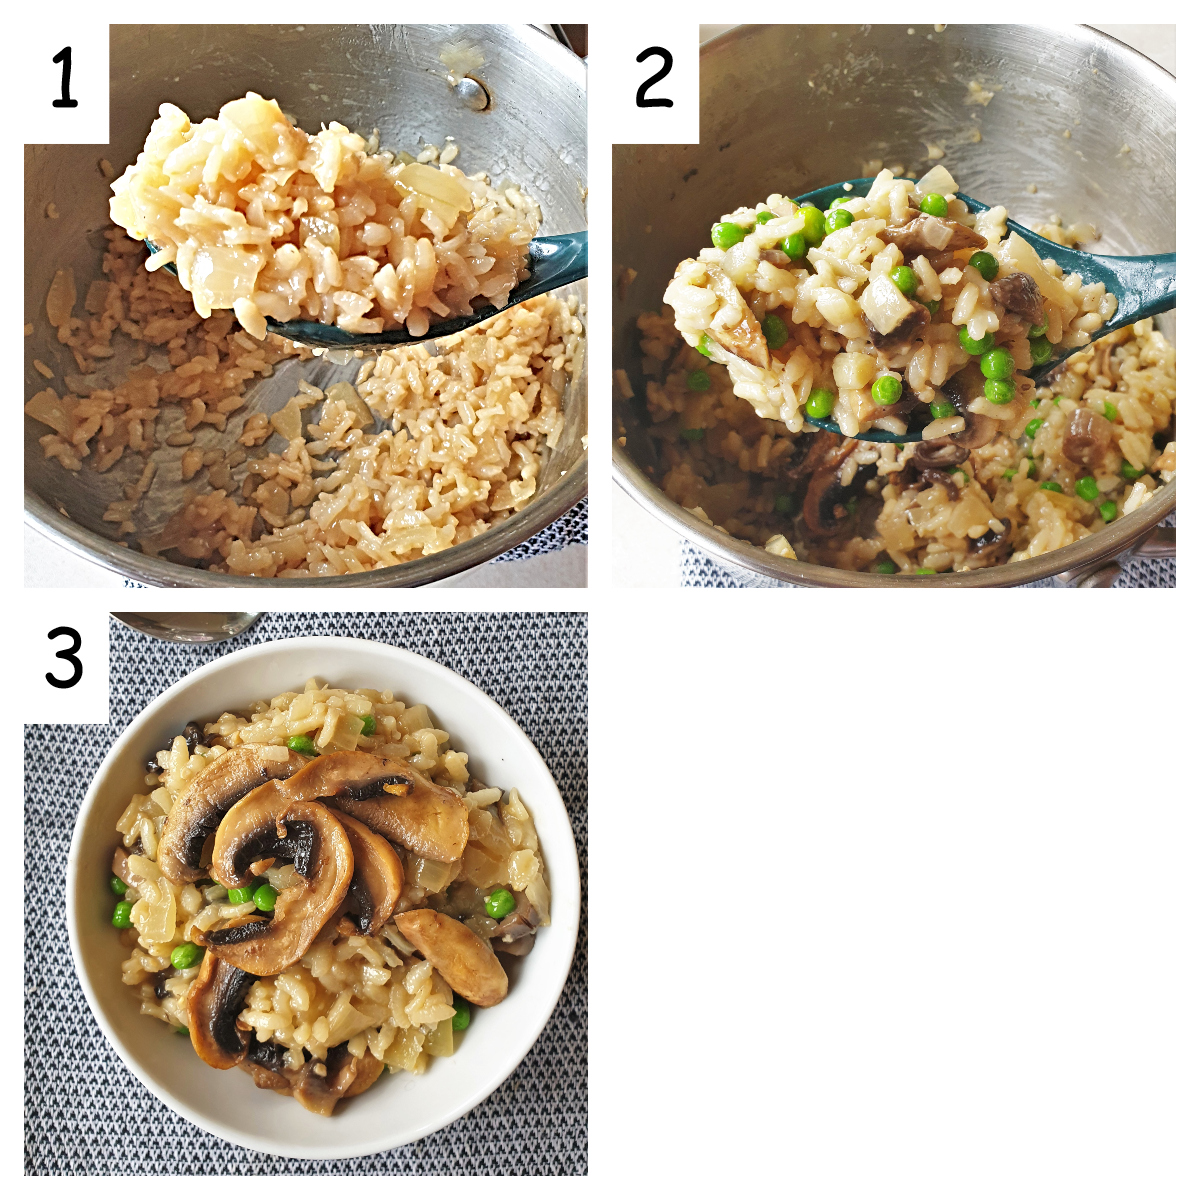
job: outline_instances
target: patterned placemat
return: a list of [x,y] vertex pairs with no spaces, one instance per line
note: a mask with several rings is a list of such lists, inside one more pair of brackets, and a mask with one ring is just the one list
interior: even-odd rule
[[[786,588],[789,584],[726,565],[713,560],[688,542],[680,542],[680,586],[687,588]],[[1113,586],[1124,588],[1168,588],[1176,586],[1176,561],[1172,559],[1138,559],[1134,558],[1123,570]],[[1042,580],[1021,586],[1032,588],[1047,588],[1055,586],[1053,580]],[[1174,527],[1176,514],[1172,513],[1162,524]]]
[[498,556],[497,561],[515,561],[562,549],[569,545],[588,544],[588,503],[586,497],[562,516],[538,533],[512,549]]
[[547,763],[567,805],[577,842],[583,888],[579,941],[566,988],[545,1030],[511,1077],[488,1099],[448,1127],[409,1146],[382,1154],[346,1160],[311,1161],[278,1157],[247,1150],[198,1129],[163,1105],[125,1068],[96,1025],[71,966],[64,910],[51,904],[29,904],[25,910],[25,1171],[34,1175],[339,1174],[586,1174],[587,1168],[587,614],[267,614],[248,634],[212,647],[181,646],[154,640],[111,621],[111,720],[108,726],[26,726],[25,734],[26,895],[45,895],[46,880],[63,880],[75,816],[88,784],[110,746],[147,703],[190,671],[249,644],[305,635],[340,635],[378,640],[419,653],[456,671],[496,700],[528,735]]

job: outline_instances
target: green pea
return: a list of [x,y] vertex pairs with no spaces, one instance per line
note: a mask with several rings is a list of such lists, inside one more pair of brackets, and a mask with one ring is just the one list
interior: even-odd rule
[[998,273],[998,262],[992,254],[986,251],[978,251],[969,258],[969,265],[975,269],[989,282],[993,281]]
[[872,569],[875,573],[886,574],[894,574],[897,570],[896,564],[891,561],[885,561],[875,565]]
[[254,891],[254,887],[245,887],[243,888],[232,888],[228,890],[228,902],[231,904],[245,904],[253,899]]
[[1106,401],[1104,403],[1104,416],[1111,422],[1116,421],[1119,414],[1116,404]]
[[841,208],[836,208],[825,219],[824,230],[827,235],[839,230],[848,227],[854,220],[853,214]]
[[932,416],[936,419],[941,419],[953,416],[956,410],[953,404],[948,402],[936,402],[930,405],[930,411]]
[[803,216],[804,224],[802,232],[806,243],[810,247],[819,245],[825,235],[825,220],[821,211],[812,205],[802,207],[799,214]]
[[500,887],[487,896],[485,903],[485,909],[488,915],[496,920],[501,920],[515,909],[516,903],[512,893],[506,889]]
[[995,404],[1002,405],[1011,402],[1016,393],[1016,385],[1010,380],[996,380],[988,379],[985,384],[984,391],[988,400]]
[[994,336],[990,331],[985,333],[984,338],[976,340],[970,336],[965,326],[959,329],[959,337],[960,345],[971,355],[983,355],[992,349],[994,345]]
[[781,241],[780,247],[788,256],[790,260],[794,262],[804,258],[807,252],[807,248],[804,236],[800,231],[790,234]]
[[112,918],[112,925],[117,928],[122,929],[128,928],[132,926],[131,914],[133,903],[128,901],[119,901],[114,908]]
[[1030,402],[1031,406],[1036,408],[1040,406],[1041,399],[1036,397]]
[[709,390],[711,386],[711,381],[709,376],[705,370],[698,369],[689,373],[686,380],[687,386],[690,390],[698,392],[704,392]]
[[852,196],[843,196],[834,199],[830,205],[830,210],[834,210],[848,204],[854,197]]
[[702,428],[682,429],[679,435],[686,440],[693,442],[699,442],[705,437],[706,430]]
[[185,1026],[173,1026],[173,1032],[178,1035],[190,1036],[190,1030]]
[[262,883],[254,892],[252,897],[256,907],[262,912],[273,912],[278,896],[278,891],[268,883]]
[[470,1008],[468,1002],[459,996],[455,994],[453,1007],[455,1011],[452,1020],[452,1030],[460,1032],[466,1029],[470,1023]]
[[289,750],[309,756],[316,756],[316,748],[311,738],[304,735],[296,735],[288,739],[287,745]]
[[1062,494],[1063,490],[1061,484],[1054,480],[1047,480],[1040,485],[1041,489]]
[[1115,519],[1117,512],[1117,507],[1114,501],[1106,501],[1099,505],[1099,512],[1104,521],[1108,523]]
[[848,514],[852,516],[856,515],[858,508],[858,496],[850,496],[845,505]]
[[923,567],[915,568],[915,574],[922,575],[932,575],[937,573],[935,569]]
[[871,388],[871,394],[874,401],[878,404],[886,406],[896,403],[901,397],[903,390],[903,384],[901,379],[893,375],[883,375],[875,380]]
[[1010,480],[1014,478],[1016,474],[1016,469],[1010,468],[1003,471],[1003,479]]
[[715,247],[726,250],[739,243],[747,236],[749,230],[734,222],[720,222],[713,225],[712,230],[712,240]]
[[1099,490],[1095,478],[1091,476],[1084,476],[1077,481],[1074,486],[1075,494],[1086,501],[1092,501],[1096,500],[1099,494]]
[[1123,460],[1120,469],[1120,473],[1126,480],[1135,480],[1145,473],[1145,469],[1136,467],[1127,460]]
[[936,299],[925,303],[925,305],[931,316],[936,316],[940,309],[941,301]]
[[177,969],[186,970],[196,965],[201,959],[205,952],[201,947],[189,942],[184,942],[172,950],[170,957],[171,964]]
[[776,218],[776,214],[768,210],[767,211],[759,212],[756,216],[755,221],[757,225],[763,225]]
[[362,727],[360,731],[360,736],[373,736],[376,730],[376,720],[373,714],[368,714],[361,718],[362,723]]
[[1032,439],[1035,437],[1038,431],[1045,423],[1044,419],[1036,418],[1028,422],[1024,431],[1026,436]]
[[794,496],[787,493],[776,495],[774,502],[774,511],[782,515],[790,515],[794,513],[796,505]]
[[1012,355],[1008,350],[1001,348],[994,348],[983,355],[980,360],[980,370],[985,377],[991,379],[1010,379],[1015,372],[1015,363]]
[[1043,335],[1031,339],[1029,343],[1031,358],[1034,365],[1041,365],[1049,361],[1053,354],[1053,346]]
[[831,390],[823,388],[817,388],[810,393],[805,406],[806,414],[810,417],[821,419],[826,418],[832,413],[836,398]]
[[1061,396],[1056,396],[1052,398],[1052,404],[1056,407],[1058,407],[1062,398]]
[[112,892],[118,896],[124,896],[128,889],[128,885],[118,877],[114,875],[110,878],[109,886]]
[[1048,322],[1044,319],[1038,325],[1029,327],[1028,335],[1030,338],[1042,336],[1047,332],[1048,326]]
[[901,292],[907,296],[913,295],[917,291],[918,282],[916,274],[910,266],[900,264],[889,273],[889,277]]
[[1036,481],[1038,472],[1038,467],[1035,459],[1031,456],[1026,460],[1027,464],[1027,478]]
[[782,348],[788,340],[790,335],[787,327],[783,320],[776,314],[770,312],[762,321],[762,329],[768,348],[774,350]]
[[920,211],[929,215],[940,218],[948,215],[948,203],[945,197],[939,194],[929,194],[924,197],[920,204]]

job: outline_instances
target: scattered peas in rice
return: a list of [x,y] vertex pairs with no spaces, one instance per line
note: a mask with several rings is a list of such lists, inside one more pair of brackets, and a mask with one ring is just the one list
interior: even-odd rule
[[[780,196],[728,215],[713,227],[713,247],[682,263],[664,298],[671,307],[639,317],[650,431],[660,445],[657,479],[669,497],[709,522],[773,552],[852,570],[915,571],[969,570],[1044,553],[1079,540],[1139,506],[1174,475],[1175,351],[1149,319],[1086,343],[1115,309],[1115,297],[1037,257],[1024,239],[1006,233],[1004,208],[969,214],[948,171],[937,165],[916,184],[881,170],[867,196],[840,200],[824,215]],[[915,422],[925,438],[912,444],[874,443],[819,430],[806,419],[831,417],[847,435],[872,427],[903,433]],[[1042,388],[1022,373],[1059,347],[1081,346]],[[1096,234],[1090,227],[1052,225],[1037,231],[1064,246]]]
[[[159,852],[170,815],[198,778],[229,754],[255,748],[277,767],[283,789],[304,778],[289,759],[301,747],[299,763],[319,763],[327,755],[367,755],[416,770],[466,808],[466,848],[455,862],[424,858],[395,843],[404,881],[390,915],[374,934],[365,935],[332,917],[297,959],[272,976],[250,980],[235,1021],[249,1049],[236,1064],[253,1075],[258,1086],[288,1092],[316,1111],[331,1112],[357,1069],[362,1091],[382,1068],[423,1073],[433,1058],[453,1054],[469,1022],[470,1006],[399,926],[426,909],[431,921],[448,922],[463,938],[503,954],[529,953],[539,928],[550,923],[550,894],[533,820],[516,789],[487,788],[470,775],[467,754],[453,748],[424,705],[406,705],[388,691],[332,689],[313,679],[302,689],[189,728],[147,764],[146,791],[133,797],[116,825],[121,838],[113,859],[114,926],[128,951],[121,977],[138,998],[141,1012],[201,1037],[190,1018],[189,997],[213,955],[224,956],[214,932],[271,915],[304,880],[292,863],[271,859],[254,889],[229,889],[210,877],[178,883],[164,875]],[[220,821],[225,823],[275,783],[247,792]],[[494,953],[479,951],[498,972]]]

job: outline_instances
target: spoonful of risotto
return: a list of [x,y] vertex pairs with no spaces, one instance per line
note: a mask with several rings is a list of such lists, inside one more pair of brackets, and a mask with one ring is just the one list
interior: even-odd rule
[[1083,253],[1008,220],[1006,211],[962,195],[950,173],[939,164],[915,183],[883,170],[875,177],[832,184],[793,199],[774,194],[764,203],[739,209],[712,226],[712,247],[681,263],[664,296],[686,341],[700,354],[728,368],[735,394],[749,401],[760,417],[782,421],[793,433],[815,428],[875,442],[908,442],[946,438],[964,448],[983,446],[1002,428],[1021,420],[1035,387],[1076,351],[1113,330],[1175,308],[1175,254],[1119,257]]
[[418,158],[378,151],[376,134],[369,140],[335,122],[311,136],[284,114],[277,103],[251,92],[195,125],[176,105],[163,104],[138,158],[112,186],[112,220],[151,250],[146,269],[167,268],[191,295],[199,316],[230,308],[246,332],[259,340],[271,332],[312,347],[345,349],[419,342],[460,332],[512,306],[587,276],[587,232],[537,237],[541,215],[536,203],[514,186],[493,187],[485,173],[468,176],[452,165],[458,145],[426,146]]

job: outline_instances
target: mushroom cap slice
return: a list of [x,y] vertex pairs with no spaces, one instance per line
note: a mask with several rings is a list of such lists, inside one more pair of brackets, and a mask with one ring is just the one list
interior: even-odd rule
[[213,856],[213,876],[227,887],[241,887],[255,878],[250,870],[251,864],[268,858],[292,864],[301,881],[279,893],[271,919],[240,921],[204,933],[203,942],[213,955],[257,976],[278,974],[302,957],[346,896],[355,866],[350,842],[336,816],[321,804],[294,801],[281,783],[273,781],[248,794],[229,811],[218,829]]
[[158,864],[163,874],[178,884],[204,878],[207,873],[200,865],[204,846],[230,808],[248,793],[270,780],[286,778],[299,770],[309,761],[305,756],[289,751],[286,758],[278,758],[280,747],[240,746],[228,751],[195,777],[184,793],[175,802],[164,826],[159,845]]
[[329,1050],[325,1061],[323,1074],[317,1073],[318,1061],[313,1059],[293,1075],[294,1080],[293,1095],[307,1110],[326,1116],[332,1115],[335,1106],[339,1100],[358,1095],[367,1090],[379,1078],[384,1064],[367,1050],[361,1058],[354,1058],[343,1043]]
[[377,833],[425,858],[446,862],[456,862],[463,854],[469,835],[468,807],[455,791],[435,784],[414,767],[362,751],[342,751],[320,756],[288,781],[289,792],[298,799],[323,801],[354,817]]
[[356,933],[373,937],[392,915],[404,886],[404,871],[399,857],[388,841],[348,815],[338,813],[338,818],[350,842],[354,857],[354,873],[342,907],[342,915]]
[[186,1002],[192,1044],[199,1057],[210,1066],[220,1069],[229,1069],[245,1059],[250,1034],[238,1027],[237,1020],[256,976],[222,960],[213,954],[207,954],[188,994]]
[[414,909],[396,916],[396,924],[403,936],[411,942],[442,976],[455,992],[481,1007],[492,1007],[506,997],[508,989],[508,977],[490,945],[458,920],[430,909]]

